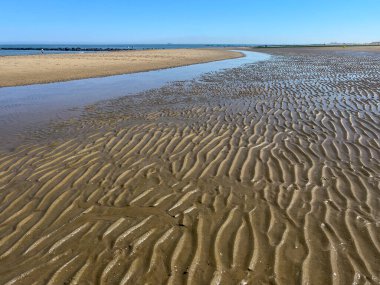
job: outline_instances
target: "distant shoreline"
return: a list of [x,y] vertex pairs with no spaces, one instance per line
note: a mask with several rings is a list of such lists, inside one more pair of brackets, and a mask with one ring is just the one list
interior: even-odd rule
[[375,42],[368,44],[320,44],[298,45],[278,45],[274,44],[266,45],[257,45],[211,44],[163,44],[153,45],[155,44],[115,45],[46,45],[42,44],[36,45],[0,45],[0,57],[9,56],[36,55],[40,54],[42,52],[48,54],[61,54],[80,53],[103,52],[117,52],[141,50],[157,50],[180,49],[191,49],[214,48],[228,48],[271,49],[304,48],[356,48],[379,47],[380,43]]
[[39,55],[43,49],[43,54],[61,54],[80,53],[103,52],[119,52],[137,50],[156,50],[179,49],[188,49],[211,48],[227,48],[225,47],[235,48],[239,45],[211,44],[141,44],[99,45],[63,45],[41,44],[34,44],[10,45],[0,44],[0,57],[5,56],[32,55]]
[[[50,51],[101,51],[120,51],[137,50],[134,48],[94,48],[68,47],[55,48],[37,47],[0,47],[0,50],[18,50],[23,51],[32,50],[41,51],[39,50]],[[154,49],[152,48],[145,48],[148,49]]]
[[315,44],[316,45],[263,45],[251,46],[254,48],[321,48],[325,47],[332,48],[343,48],[348,47],[346,48],[355,47],[379,47],[380,45],[380,44],[346,44],[348,45],[343,44],[333,45],[335,44],[330,44],[322,45],[324,44],[319,45]]
[[[21,51],[29,50],[33,50],[58,51],[118,51],[141,50],[170,49],[170,45],[164,45],[157,47],[145,47],[135,48],[132,44],[129,48],[119,47],[108,47],[78,47],[47,47],[40,45],[42,46],[34,47],[29,46],[23,47],[10,47],[12,46],[4,47],[0,46],[0,50],[23,50]],[[230,47],[240,47],[263,48],[289,48],[293,47],[297,48],[314,47],[363,47],[380,46],[380,42],[375,44],[336,44],[338,45],[330,44],[322,44],[300,45],[210,45],[202,45],[197,48],[214,47],[219,47],[223,48]],[[183,45],[183,48],[195,48],[190,46]],[[179,47],[175,46],[175,50]]]

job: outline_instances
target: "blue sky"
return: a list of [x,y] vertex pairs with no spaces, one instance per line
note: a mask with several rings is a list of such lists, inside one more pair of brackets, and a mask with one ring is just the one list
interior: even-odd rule
[[114,43],[201,43],[294,44],[341,42],[365,42],[380,41],[380,0],[228,0],[102,0],[0,0],[0,43]]

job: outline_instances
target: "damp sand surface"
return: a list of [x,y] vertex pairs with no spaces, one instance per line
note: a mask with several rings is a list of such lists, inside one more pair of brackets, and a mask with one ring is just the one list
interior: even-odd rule
[[0,284],[380,284],[380,88],[380,61],[376,54],[341,54],[334,51],[286,50],[269,50],[273,57],[269,60],[205,75],[193,80],[176,82],[137,94],[88,106],[80,118],[68,121],[57,121],[49,127],[30,133],[30,141],[17,149],[0,154]]
[[149,50],[106,52],[74,54],[49,54],[18,56],[6,56],[0,57],[0,87],[54,82],[96,77],[101,77],[113,75],[146,71],[187,65],[241,57],[242,54],[221,49],[170,49],[165,50]]

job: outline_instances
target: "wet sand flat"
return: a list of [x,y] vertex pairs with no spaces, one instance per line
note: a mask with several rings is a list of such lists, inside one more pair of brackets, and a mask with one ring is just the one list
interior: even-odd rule
[[380,63],[378,55],[339,54],[334,51],[286,50],[268,50],[273,56],[270,60],[205,75],[197,80],[176,82],[158,89],[89,106],[81,118],[64,122],[57,122],[50,127],[31,133],[29,142],[14,151],[0,153],[0,284],[13,284],[380,284],[380,172]]
[[76,54],[54,54],[0,57],[0,87],[55,82],[86,78],[107,76],[152,70],[220,60],[241,57],[242,55],[237,52],[232,52],[220,49],[175,49],[171,50],[156,50],[134,51],[107,52]]

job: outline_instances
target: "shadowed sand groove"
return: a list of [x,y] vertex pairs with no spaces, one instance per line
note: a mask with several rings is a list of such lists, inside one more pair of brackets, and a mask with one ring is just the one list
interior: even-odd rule
[[11,152],[2,152],[0,159],[0,284],[13,284],[380,284],[380,72],[380,57],[375,55],[357,57],[354,53],[342,55],[333,52],[273,50],[272,60],[204,76],[191,82],[179,82],[137,95],[90,106],[80,120],[56,123],[52,128],[35,132],[24,145]]

